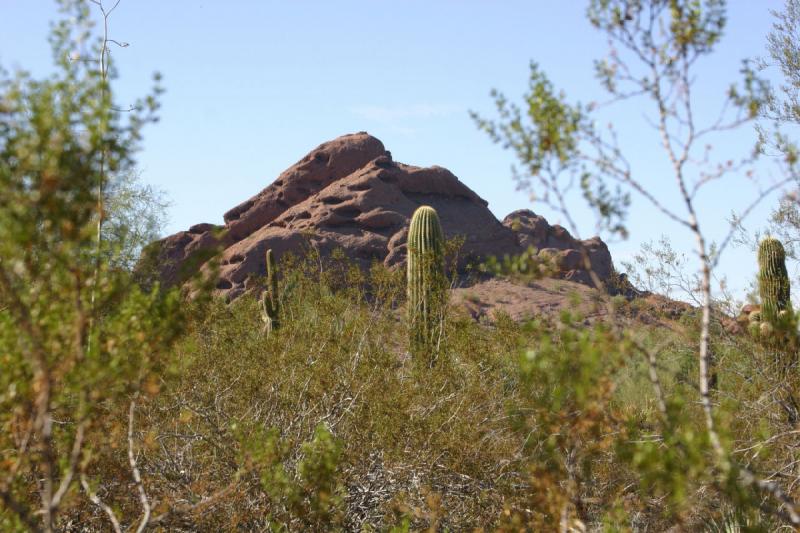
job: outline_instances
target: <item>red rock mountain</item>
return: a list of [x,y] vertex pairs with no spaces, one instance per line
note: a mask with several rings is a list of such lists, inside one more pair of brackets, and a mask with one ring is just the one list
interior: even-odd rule
[[[591,285],[588,273],[583,270],[579,244],[566,230],[527,210],[513,212],[501,224],[489,210],[486,202],[448,170],[437,166],[422,168],[395,162],[378,139],[361,132],[340,137],[319,146],[283,173],[262,191],[224,214],[225,225],[198,224],[155,243],[149,254],[155,253],[161,282],[167,285],[180,284],[197,271],[211,256],[218,253],[221,267],[217,287],[220,294],[231,300],[244,292],[251,277],[265,272],[265,251],[270,247],[278,257],[288,251],[298,251],[307,241],[324,255],[339,247],[351,258],[366,266],[376,260],[392,267],[404,263],[408,222],[414,210],[421,205],[430,205],[438,211],[446,237],[464,236],[461,265],[493,255],[517,254],[532,246],[557,257],[561,270],[559,277]],[[597,237],[582,242],[589,252],[593,268],[604,281],[611,276],[613,269],[610,254],[604,242]]]

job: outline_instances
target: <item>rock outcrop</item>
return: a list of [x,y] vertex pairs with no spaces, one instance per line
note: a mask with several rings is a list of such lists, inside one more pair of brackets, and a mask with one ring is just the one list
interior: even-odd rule
[[516,234],[519,246],[523,249],[533,247],[537,249],[540,256],[555,257],[560,271],[559,277],[592,286],[591,276],[585,266],[585,261],[582,249],[586,252],[593,272],[604,282],[609,280],[613,273],[613,264],[607,245],[598,237],[580,241],[574,238],[566,229],[559,225],[550,225],[545,218],[528,210],[518,210],[505,217],[502,223]]
[[199,224],[155,243],[149,250],[163,284],[170,285],[180,284],[197,272],[212,255],[219,254],[218,292],[231,300],[247,290],[248,279],[265,272],[265,251],[270,247],[278,257],[289,251],[297,251],[308,243],[325,255],[337,248],[343,249],[347,256],[365,266],[377,260],[391,267],[404,263],[408,222],[415,209],[425,203],[438,211],[446,238],[463,235],[464,241],[460,254],[460,266],[494,255],[517,254],[531,246],[557,254],[563,278],[591,285],[579,248],[581,243],[589,253],[592,266],[603,281],[609,279],[613,270],[611,257],[605,244],[598,238],[578,242],[561,226],[550,226],[544,218],[526,210],[512,213],[501,224],[488,209],[487,203],[448,170],[437,166],[422,168],[395,162],[379,140],[363,132],[343,136],[319,146],[255,196],[225,213],[223,226]]

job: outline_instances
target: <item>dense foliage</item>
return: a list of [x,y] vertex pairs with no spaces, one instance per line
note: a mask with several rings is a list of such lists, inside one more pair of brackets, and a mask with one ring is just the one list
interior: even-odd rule
[[[140,291],[124,268],[129,241],[121,234],[100,239],[108,176],[129,173],[142,126],[153,119],[158,89],[125,115],[115,110],[109,83],[114,71],[109,70],[104,42],[90,41],[89,8],[81,2],[63,2],[63,9],[71,18],[53,27],[51,39],[57,71],[47,79],[35,80],[23,72],[0,77],[0,239],[0,463],[2,467],[0,528],[10,531],[22,526],[49,531],[64,524],[58,517],[79,503],[79,485],[92,495],[99,457],[124,440],[127,405],[140,393],[153,394],[159,387],[154,371],[168,367],[167,352],[180,330],[181,314],[176,295]],[[86,60],[103,55],[103,62]]]

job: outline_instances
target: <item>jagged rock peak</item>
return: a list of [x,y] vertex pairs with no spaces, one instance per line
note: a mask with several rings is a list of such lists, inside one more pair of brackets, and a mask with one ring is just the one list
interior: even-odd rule
[[223,217],[228,230],[234,240],[239,240],[247,236],[257,229],[269,223],[287,209],[299,203],[322,190],[333,182],[351,174],[373,160],[382,156],[390,158],[381,141],[365,132],[345,135],[320,145],[280,175],[270,185],[254,196],[226,212]]

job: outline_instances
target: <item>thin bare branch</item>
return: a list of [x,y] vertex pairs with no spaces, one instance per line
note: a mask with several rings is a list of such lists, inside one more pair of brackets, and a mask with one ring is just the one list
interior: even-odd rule
[[146,529],[151,515],[151,506],[145,490],[135,456],[134,449],[133,431],[135,414],[135,406],[136,404],[135,399],[130,402],[129,410],[128,433],[128,455],[129,463],[143,510],[142,516],[135,533],[140,533]]
[[54,495],[50,505],[54,511],[58,508],[64,495],[66,494],[70,487],[78,466],[78,462],[82,454],[86,421],[81,421],[77,427],[69,462],[67,469],[63,476],[58,489]]
[[109,520],[115,533],[122,533],[121,525],[114,512],[108,505],[103,502],[95,492],[91,490],[87,479],[85,475],[81,473],[81,484],[89,499],[105,513]]

